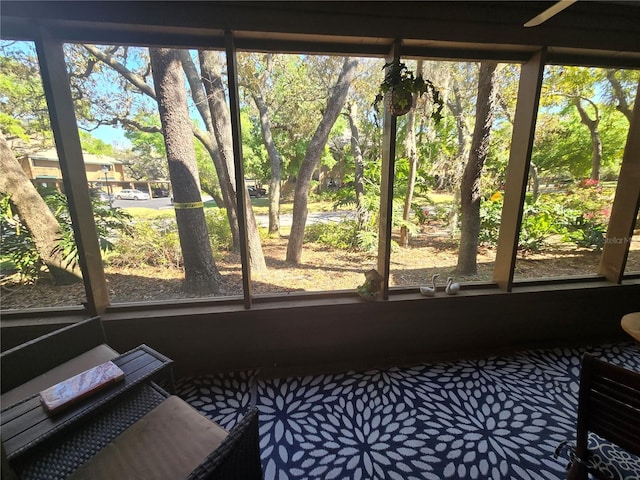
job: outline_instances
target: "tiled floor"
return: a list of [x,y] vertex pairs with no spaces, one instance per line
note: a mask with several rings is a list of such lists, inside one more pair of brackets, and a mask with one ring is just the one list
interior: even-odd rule
[[629,343],[574,349],[538,350],[511,356],[382,370],[279,379],[260,379],[257,371],[233,375],[183,378],[178,385],[178,394],[203,413],[227,428],[232,427],[249,405],[257,405],[260,412],[261,450],[265,479],[532,479],[551,480],[565,478],[566,460],[554,460],[554,450],[561,440],[574,438],[580,358],[586,350],[612,363],[640,371],[640,345]]

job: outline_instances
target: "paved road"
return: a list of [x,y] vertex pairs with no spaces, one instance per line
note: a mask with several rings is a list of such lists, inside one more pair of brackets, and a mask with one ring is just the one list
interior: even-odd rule
[[153,198],[149,200],[120,200],[114,199],[113,206],[125,209],[138,207],[140,208],[163,209],[173,208],[172,207],[170,200],[167,196],[162,198]]
[[[113,200],[113,206],[125,209],[138,207],[143,208],[148,208],[160,210],[173,208],[169,197],[164,198],[153,198],[149,200]],[[313,212],[308,214],[307,225],[318,223],[339,222],[346,218],[355,219],[355,212],[351,211],[338,211],[334,212]],[[292,214],[282,214],[280,217],[280,226],[291,226],[292,222]],[[268,227],[268,215],[255,215],[259,227]],[[208,201],[211,197],[204,197],[202,201]]]
[[[338,211],[334,212],[313,212],[308,214],[306,225],[319,223],[340,222],[344,219],[355,219],[355,212],[351,211]],[[292,214],[280,214],[280,227],[291,226],[292,222]],[[268,215],[256,215],[256,220],[259,227],[268,227]]]

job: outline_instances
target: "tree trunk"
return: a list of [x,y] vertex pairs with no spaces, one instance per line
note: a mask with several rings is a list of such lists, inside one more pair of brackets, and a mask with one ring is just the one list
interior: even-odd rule
[[220,208],[224,206],[224,199],[220,192],[218,188],[215,188],[210,191],[202,190],[211,195],[211,196],[218,207]]
[[461,237],[456,272],[463,274],[477,274],[477,257],[478,239],[480,228],[480,183],[482,170],[488,153],[491,128],[496,97],[495,74],[497,62],[481,62],[479,73],[475,124],[468,161],[464,171],[460,189],[461,199]]
[[[415,108],[417,101],[417,94],[413,94],[412,99],[412,107],[407,116],[407,129],[405,145],[406,153],[409,163],[409,175],[407,189],[403,210],[403,218],[404,222],[408,223],[410,218],[412,200],[414,192],[416,175],[418,164],[416,141],[415,116]],[[404,247],[408,247],[409,241],[409,233],[406,225],[402,225],[400,231],[400,246]],[[423,71],[423,60],[417,60],[416,76],[421,76]]]
[[[192,133],[205,147],[213,160],[221,190],[223,202],[219,202],[220,197],[216,198],[216,203],[226,208],[235,249],[239,249],[239,227],[237,218],[237,204],[235,192],[235,176],[233,162],[232,148],[230,122],[220,70],[216,52],[206,51],[199,52],[202,76],[196,79],[197,71],[188,52],[180,50],[177,54],[190,85],[194,101],[207,129],[207,134],[191,124]],[[118,72],[129,82],[150,97],[156,99],[156,92],[141,76],[129,70],[111,56],[90,45],[83,46],[98,59]],[[247,224],[250,265],[254,271],[261,271],[266,269],[257,227],[247,192],[245,192],[247,201]],[[221,143],[226,146],[225,157],[221,153]],[[204,83],[206,95],[201,92]]]
[[[453,115],[456,121],[456,126],[458,145],[456,158],[451,181],[455,186],[462,174],[464,166],[464,159],[468,156],[467,147],[468,127],[465,121],[464,110],[460,91],[458,86],[454,84],[453,91],[453,101],[448,100],[446,103]],[[449,223],[452,235],[456,234],[458,219],[458,210],[457,206],[460,204],[460,192],[457,188],[454,193],[454,200],[449,217]]]
[[160,117],[163,129],[171,182],[173,187],[175,211],[185,270],[185,278],[183,289],[187,292],[200,295],[212,294],[219,291],[222,279],[213,259],[202,203],[194,146],[179,52],[171,49],[159,49],[151,48],[149,52]]
[[628,103],[621,84],[615,74],[617,70],[607,69],[606,76],[613,89],[614,93],[614,97],[617,101],[616,109],[622,113],[627,119],[630,125],[632,117],[632,109]]
[[269,119],[267,106],[261,93],[254,93],[253,98],[259,113],[259,117],[263,141],[270,160],[271,170],[269,189],[269,227],[268,231],[270,236],[279,236],[279,211],[281,188],[283,161],[272,138],[271,124]]
[[599,115],[599,111],[597,107],[594,103],[587,99],[588,102],[593,106],[595,114],[595,119],[591,119],[582,105],[581,99],[576,97],[572,99],[579,113],[582,123],[589,129],[592,146],[592,156],[591,163],[592,165],[590,177],[591,180],[599,180],[600,176],[600,170],[602,159],[602,142],[598,128],[600,119]]
[[530,173],[532,185],[532,190],[533,200],[534,204],[538,200],[539,196],[539,190],[540,182],[538,172],[538,168],[536,164],[530,161]]
[[342,70],[334,87],[321,121],[312,137],[299,171],[295,188],[292,225],[287,248],[286,261],[298,265],[301,261],[302,248],[305,226],[308,213],[308,198],[311,179],[320,159],[323,149],[326,144],[331,129],[345,103],[350,85],[354,78],[358,60],[345,57]]
[[[200,104],[198,108],[204,121],[208,132],[215,143],[218,158],[212,156],[216,170],[233,238],[234,249],[238,250],[240,245],[239,229],[237,211],[237,202],[235,188],[235,175],[234,170],[230,118],[221,76],[217,52],[205,51],[199,51],[199,56],[201,72],[201,77],[199,83],[194,80],[190,81],[192,92],[202,84],[207,95],[194,97],[194,101],[206,101],[206,109]],[[193,69],[189,68],[189,72],[195,71],[195,66]]]
[[[237,203],[235,185],[235,177],[232,133],[230,115],[222,82],[221,69],[218,58],[218,53],[210,50],[199,50],[202,77],[209,104],[215,136],[222,161],[226,168],[227,172],[224,179],[219,176],[221,186],[225,200],[233,203],[235,212]],[[252,271],[259,273],[266,271],[266,264],[263,253],[259,234],[248,191],[245,189],[243,193],[245,197],[246,210],[245,214],[247,233],[249,264]]]
[[55,217],[21,167],[15,156],[9,147],[3,134],[0,132],[0,174],[0,192],[9,195],[20,217],[30,232],[36,248],[42,260],[47,267],[56,285],[64,285],[78,282],[82,279],[80,271],[69,266],[61,253],[57,251],[56,247],[62,235],[62,230]]
[[[182,66],[190,86],[191,96],[205,125],[207,135],[195,135],[210,155],[217,175],[219,180],[221,174],[224,179],[228,176],[226,167],[221,158],[214,132],[213,124],[207,98],[205,93],[202,79],[198,71],[188,50],[178,50],[180,57]],[[222,182],[218,181],[219,189],[217,188],[209,192],[219,208],[225,208],[227,215],[232,235],[234,248],[239,249],[239,232],[237,220],[237,209],[235,203],[231,204],[224,199],[229,197],[229,192],[222,192]],[[229,204],[231,208],[226,207]],[[224,185],[228,185],[227,181]]]
[[356,212],[358,228],[359,230],[363,228],[365,223],[365,213],[362,203],[362,198],[364,195],[364,164],[362,152],[360,148],[360,143],[359,132],[356,121],[357,113],[357,107],[355,103],[351,103],[348,110],[347,117],[350,126],[351,136],[350,142],[354,158],[355,167],[354,184],[356,199]]

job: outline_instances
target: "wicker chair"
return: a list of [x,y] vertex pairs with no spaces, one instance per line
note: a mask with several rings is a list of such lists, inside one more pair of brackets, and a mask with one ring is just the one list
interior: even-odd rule
[[[582,358],[578,409],[577,438],[575,450],[567,478],[574,480],[585,480],[590,473],[597,478],[615,479],[622,478],[640,478],[640,411],[640,374],[605,362],[586,354]],[[614,457],[626,459],[622,462],[616,461]]]
[[70,377],[118,356],[118,353],[107,345],[100,317],[94,317],[54,331],[6,351],[0,357],[1,379],[1,393],[0,400],[3,408],[18,402],[35,394],[42,390]]
[[[202,415],[184,401],[150,382],[129,392],[103,412],[65,433],[52,438],[9,463],[2,447],[2,479],[14,479],[13,470],[22,478],[32,480],[48,479],[151,478],[155,480],[182,478],[193,480],[239,479],[244,480],[262,479],[259,443],[257,408],[250,409],[240,422],[228,432]],[[107,346],[100,319],[95,317],[40,337],[3,353],[1,357],[3,407],[36,394],[40,390],[119,355]]]
[[68,480],[84,480],[137,479],[172,480],[180,478],[192,480],[221,480],[225,479],[254,480],[263,479],[260,458],[257,409],[251,409],[235,427],[228,432],[215,423],[203,416],[192,407],[177,397],[171,396],[122,433],[74,472]]
[[189,475],[188,480],[221,480],[242,479],[251,480],[263,478],[260,456],[258,425],[258,408],[252,408],[232,430],[219,447],[215,450]]
[[[87,462],[127,429],[171,396],[163,389],[151,381],[127,392],[99,414],[91,417],[77,426],[52,437],[15,458],[7,466],[12,468],[21,480],[62,480],[68,478],[74,471]],[[3,467],[3,480],[5,472]]]

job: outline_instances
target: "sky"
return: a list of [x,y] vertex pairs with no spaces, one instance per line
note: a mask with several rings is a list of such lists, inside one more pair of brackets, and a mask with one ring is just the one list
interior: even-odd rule
[[91,132],[90,132],[92,136],[101,140],[104,142],[120,149],[127,149],[131,147],[131,143],[124,135],[124,131],[121,127],[105,126],[100,126]]

